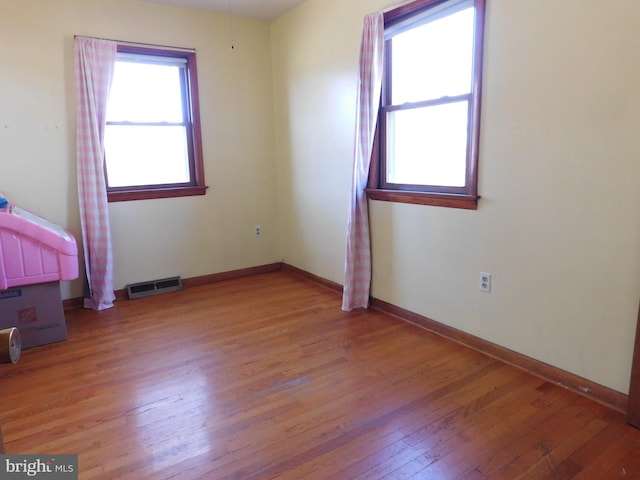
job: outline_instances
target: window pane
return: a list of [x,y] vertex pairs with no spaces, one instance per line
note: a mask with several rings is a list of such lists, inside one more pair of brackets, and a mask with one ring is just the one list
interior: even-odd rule
[[190,179],[186,127],[178,126],[130,126],[108,125],[105,132],[105,146],[108,183],[110,187],[162,184],[188,183]]
[[173,65],[149,64],[124,61],[116,61],[113,80],[108,104],[107,121],[118,122],[126,121],[133,122],[168,122],[179,123],[183,122],[182,94],[181,85],[181,67]]
[[392,38],[392,104],[397,105],[407,102],[413,102],[469,93],[472,79],[474,18],[474,7],[466,9],[399,34]]
[[467,148],[468,101],[420,108],[387,112],[387,182],[399,184],[444,186],[461,187],[465,186]]

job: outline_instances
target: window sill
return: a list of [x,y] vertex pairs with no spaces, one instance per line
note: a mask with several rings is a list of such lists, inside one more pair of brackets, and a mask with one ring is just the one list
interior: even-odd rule
[[159,189],[126,189],[107,192],[108,202],[114,202],[151,199],[166,198],[183,197],[190,196],[205,195],[208,186],[189,186],[185,187],[171,187]]
[[477,210],[479,196],[473,196],[467,195],[414,192],[395,190],[371,189],[366,190],[369,199],[372,200],[414,204],[464,209]]

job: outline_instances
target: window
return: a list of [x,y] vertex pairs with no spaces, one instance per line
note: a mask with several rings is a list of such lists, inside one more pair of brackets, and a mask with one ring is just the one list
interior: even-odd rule
[[484,0],[419,0],[385,13],[385,68],[377,130],[379,161],[373,166],[369,194],[372,199],[476,209],[477,205],[477,170],[484,7]]
[[125,45],[119,45],[117,59],[108,103],[105,136],[105,168],[109,201],[118,201],[181,196],[200,195],[205,193],[196,73],[195,52],[189,51]]

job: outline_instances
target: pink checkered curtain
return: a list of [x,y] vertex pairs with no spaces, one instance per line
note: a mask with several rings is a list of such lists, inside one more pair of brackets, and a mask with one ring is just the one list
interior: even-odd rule
[[115,299],[113,285],[113,263],[105,177],[104,172],[104,133],[106,125],[106,112],[108,99],[117,53],[117,42],[83,37],[75,37],[76,102],[77,114],[76,134],[78,189],[87,281],[88,287],[84,301],[85,308],[100,310],[112,307]]
[[367,185],[380,100],[383,68],[384,40],[384,21],[382,12],[376,12],[365,16],[361,45],[359,71],[359,87],[357,99],[356,126],[356,136],[351,201],[348,220],[347,245],[345,263],[345,276],[342,309],[348,311],[358,308],[368,308],[371,278],[371,254],[368,207],[365,189]]

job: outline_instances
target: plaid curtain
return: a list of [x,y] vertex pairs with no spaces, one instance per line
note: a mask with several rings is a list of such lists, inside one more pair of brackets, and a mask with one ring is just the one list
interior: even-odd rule
[[112,307],[115,298],[113,288],[113,263],[105,177],[103,165],[104,159],[104,133],[106,125],[106,110],[117,52],[117,42],[92,38],[75,37],[75,48],[76,105],[77,111],[76,137],[78,188],[87,284],[87,290],[84,301],[85,308],[100,310]]
[[359,65],[359,87],[357,100],[356,135],[351,202],[348,220],[347,243],[345,266],[345,276],[342,309],[348,311],[357,308],[368,308],[371,278],[371,254],[368,207],[365,189],[368,179],[380,100],[383,69],[384,39],[384,20],[382,12],[376,12],[366,16],[364,20]]

